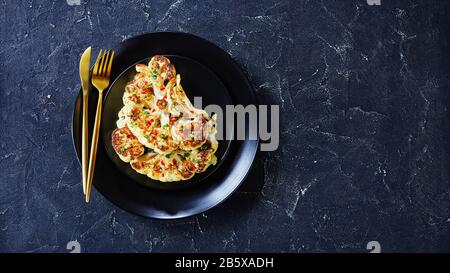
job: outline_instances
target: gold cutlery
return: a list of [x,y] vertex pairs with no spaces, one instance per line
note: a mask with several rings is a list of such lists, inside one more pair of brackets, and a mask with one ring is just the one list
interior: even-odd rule
[[82,90],[83,107],[82,118],[82,173],[83,193],[86,193],[87,176],[88,166],[88,98],[89,82],[91,51],[91,47],[88,47],[84,52],[81,57],[79,66],[79,70],[81,82]]
[[99,92],[98,96],[98,100],[96,113],[93,132],[92,137],[88,171],[87,183],[86,192],[86,202],[88,203],[90,199],[92,184],[94,173],[98,142],[99,131],[101,122],[102,103],[103,95],[103,91],[107,88],[109,84],[112,64],[114,56],[114,51],[103,51],[101,50],[97,58],[92,74],[92,84]]

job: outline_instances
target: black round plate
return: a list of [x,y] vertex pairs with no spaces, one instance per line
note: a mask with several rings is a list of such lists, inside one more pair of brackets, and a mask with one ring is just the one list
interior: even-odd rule
[[[226,141],[219,144],[221,147],[219,164],[198,178],[195,184],[187,181],[175,182],[175,184],[185,183],[191,186],[176,190],[169,190],[156,186],[146,186],[166,183],[137,179],[124,168],[119,168],[114,158],[115,154],[111,154],[110,132],[117,118],[117,109],[122,103],[121,77],[129,77],[130,67],[157,54],[168,56],[182,77],[182,84],[191,100],[193,96],[202,96],[204,105],[214,103],[222,106],[230,101],[235,105],[257,105],[253,90],[243,72],[227,53],[215,45],[199,37],[190,34],[173,32],[159,32],[146,34],[127,39],[112,49],[116,52],[111,77],[112,87],[105,99],[102,119],[102,135],[98,149],[94,182],[96,189],[114,204],[130,212],[149,218],[172,219],[185,217],[201,213],[219,204],[232,194],[244,180],[252,165],[258,146],[258,140]],[[79,160],[81,159],[81,126],[82,94],[81,89],[75,103],[72,126],[73,143]],[[92,132],[97,100],[97,91],[91,86],[89,92],[89,131]],[[192,68],[206,71],[207,76],[199,83]],[[215,86],[215,90],[206,92],[208,86]]]
[[[123,96],[126,84],[132,80],[137,73],[135,67],[136,63],[121,73],[110,87],[104,102],[101,130],[101,135],[107,152],[111,159],[121,171],[135,181],[145,186],[160,189],[185,189],[203,181],[217,169],[225,159],[231,143],[230,139],[233,133],[232,128],[228,128],[223,125],[227,122],[217,122],[218,130],[222,130],[227,137],[225,140],[219,140],[218,150],[216,151],[217,161],[215,165],[209,167],[205,172],[194,175],[194,177],[186,181],[170,182],[161,182],[150,178],[137,172],[131,168],[130,164],[122,161],[113,149],[111,136],[113,131],[117,128],[116,123],[119,112],[123,106]],[[191,102],[194,102],[194,97],[202,98],[202,106],[214,104],[219,106],[223,109],[228,105],[233,104],[230,96],[226,88],[217,76],[210,70],[206,67],[192,59],[186,57],[171,55],[166,55],[175,67],[177,72],[181,77],[183,88]],[[148,64],[151,58],[147,58],[137,63]]]

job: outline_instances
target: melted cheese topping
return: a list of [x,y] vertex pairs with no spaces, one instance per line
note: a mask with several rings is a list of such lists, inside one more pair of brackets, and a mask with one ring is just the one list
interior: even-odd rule
[[[181,76],[176,74],[175,68],[166,57],[158,55],[152,58],[148,65],[140,64],[136,65],[137,73],[133,80],[126,85],[123,97],[124,106],[118,114],[117,127],[133,136],[129,138],[123,138],[123,147],[115,147],[116,151],[122,160],[130,163],[133,169],[140,173],[148,176],[153,179],[165,182],[185,180],[192,178],[195,174],[205,171],[211,165],[215,165],[217,160],[215,154],[218,146],[218,142],[215,137],[216,133],[216,116],[210,117],[204,110],[195,108],[187,97],[181,85]],[[140,150],[131,156],[123,156],[124,147],[134,147],[140,145],[145,146],[147,151],[144,155]]]

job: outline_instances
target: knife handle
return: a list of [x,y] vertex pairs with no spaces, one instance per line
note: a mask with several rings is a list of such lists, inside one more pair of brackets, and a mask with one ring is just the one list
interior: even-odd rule
[[99,92],[98,102],[97,107],[95,119],[93,132],[91,146],[89,161],[88,174],[87,180],[86,195],[86,203],[88,203],[90,199],[91,190],[95,167],[96,159],[98,144],[99,131],[101,122],[102,102],[103,97],[102,92]]

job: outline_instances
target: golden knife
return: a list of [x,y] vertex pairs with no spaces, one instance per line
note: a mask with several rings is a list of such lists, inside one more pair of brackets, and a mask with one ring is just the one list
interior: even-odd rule
[[88,158],[88,98],[89,82],[89,77],[91,53],[91,47],[88,47],[84,52],[81,57],[79,67],[80,76],[83,94],[83,102],[82,125],[82,172],[83,192],[85,195],[87,186]]

